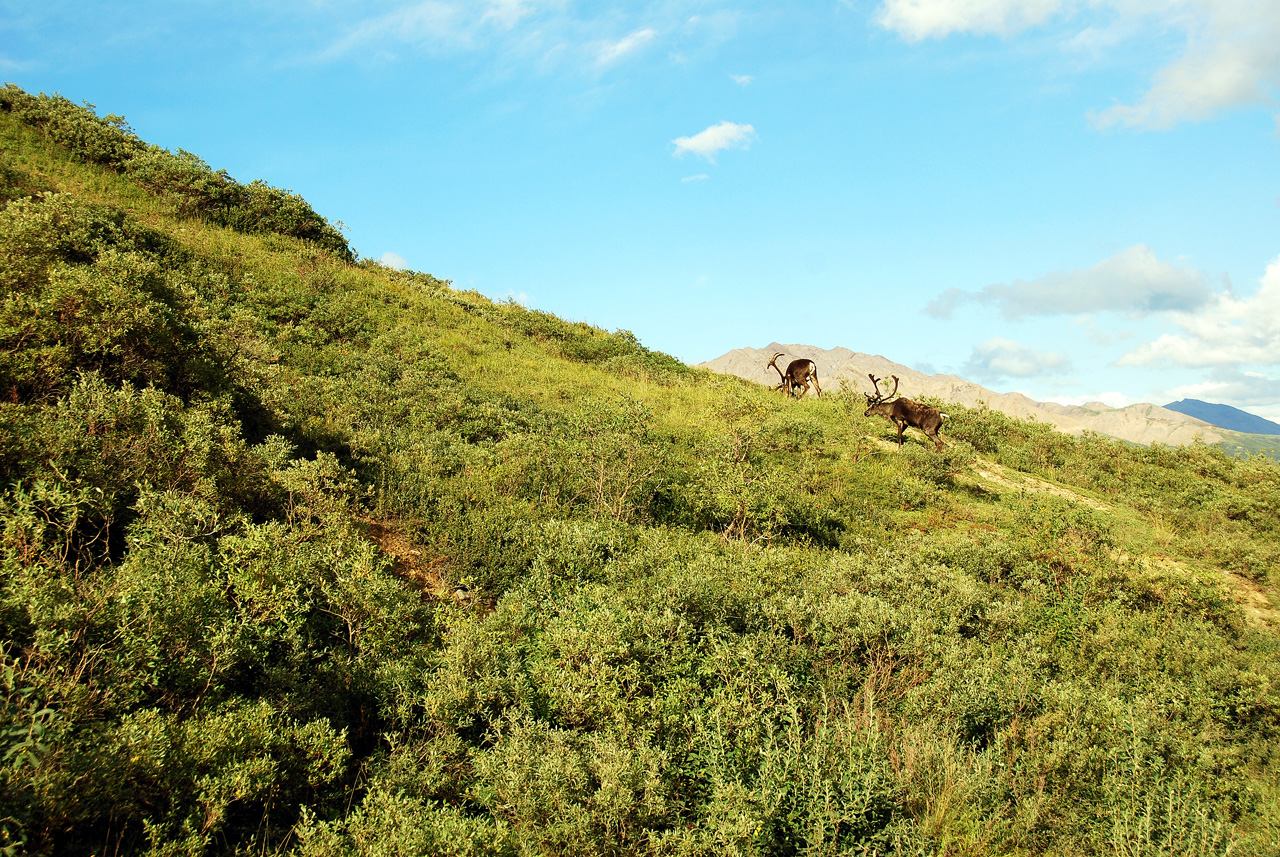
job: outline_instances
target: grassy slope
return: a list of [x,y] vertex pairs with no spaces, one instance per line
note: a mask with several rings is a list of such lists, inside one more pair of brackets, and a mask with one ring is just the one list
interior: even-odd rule
[[[297,850],[303,853],[834,853],[863,847],[914,853],[1277,853],[1280,685],[1274,616],[1280,471],[1264,459],[1232,460],[1209,448],[1139,450],[1096,437],[1075,440],[994,414],[954,408],[942,457],[915,438],[901,453],[884,443],[893,432],[838,395],[792,403],[746,383],[686,369],[619,336],[453,290],[433,278],[347,262],[294,238],[244,234],[176,216],[176,206],[106,169],[73,162],[30,129],[0,115],[8,181],[126,212],[128,222],[163,237],[116,242],[154,265],[196,335],[149,376],[91,350],[49,393],[3,406],[6,734],[3,834],[37,852]],[[101,251],[52,263],[49,290],[76,269],[105,284]]]
[[1225,454],[1235,456],[1263,455],[1274,460],[1280,460],[1280,438],[1274,435],[1266,435],[1229,432],[1224,440],[1217,445]]

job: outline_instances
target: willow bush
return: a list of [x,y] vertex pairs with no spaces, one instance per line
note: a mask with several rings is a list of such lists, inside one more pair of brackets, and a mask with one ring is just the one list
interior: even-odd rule
[[215,173],[196,156],[148,148],[117,118],[8,87],[0,98],[0,279],[0,746],[0,849],[7,854],[742,854],[1275,854],[1280,800],[1280,641],[1269,608],[1241,609],[1242,594],[1275,590],[1280,468],[1262,457],[1231,458],[1210,447],[1137,447],[950,405],[943,453],[912,431],[902,451],[850,390],[796,402],[737,379],[713,377],[645,348],[633,337],[452,289],[447,280],[352,259],[298,197]]

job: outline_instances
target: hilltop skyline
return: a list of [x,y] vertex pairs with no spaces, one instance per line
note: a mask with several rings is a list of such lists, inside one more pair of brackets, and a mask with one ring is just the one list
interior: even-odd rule
[[299,192],[330,220],[341,220],[360,255],[433,273],[468,288],[609,328],[630,328],[647,344],[694,363],[743,346],[788,340],[879,354],[926,371],[952,373],[1041,401],[1128,403],[1203,398],[1280,420],[1280,192],[1275,99],[1280,76],[1280,7],[1243,0],[1043,0],[891,0],[810,6],[711,2],[617,4],[429,1],[402,3],[164,4],[4,3],[0,59],[4,80],[123,114],[143,140],[196,153],[244,182],[258,178]]

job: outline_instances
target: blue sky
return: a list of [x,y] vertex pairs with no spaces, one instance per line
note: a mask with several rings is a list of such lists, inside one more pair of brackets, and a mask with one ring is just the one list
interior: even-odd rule
[[647,344],[694,363],[738,347],[790,341],[876,353],[925,371],[955,373],[997,389],[1056,401],[1165,402],[1187,396],[1232,404],[1280,421],[1280,4],[1272,0],[836,0],[827,3],[683,2],[612,4],[527,0],[397,2],[182,0],[117,3],[0,1],[0,72],[6,81],[124,115],[143,140],[195,153],[243,181],[259,178],[300,193],[330,220],[341,220],[357,253],[603,327],[631,329]]

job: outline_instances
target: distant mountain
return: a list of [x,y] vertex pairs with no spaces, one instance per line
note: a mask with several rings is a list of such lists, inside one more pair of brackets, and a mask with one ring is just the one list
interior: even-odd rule
[[1228,405],[1211,403],[1193,399],[1185,399],[1163,406],[1167,409],[1191,416],[1220,428],[1238,432],[1269,435],[1280,435],[1280,425],[1274,422]]
[[1032,419],[1052,426],[1065,433],[1078,435],[1090,431],[1145,445],[1156,443],[1179,446],[1198,440],[1211,445],[1222,442],[1224,437],[1211,423],[1191,415],[1145,403],[1117,409],[1096,401],[1077,406],[1037,402],[1019,393],[1001,394],[953,375],[927,375],[878,355],[863,354],[844,348],[823,349],[800,344],[784,345],[774,342],[764,348],[740,348],[698,365],[716,372],[731,374],[771,386],[777,384],[777,373],[765,365],[775,352],[785,352],[786,359],[807,358],[817,363],[820,385],[829,390],[839,389],[843,383],[861,392],[871,392],[868,372],[884,379],[896,374],[900,380],[899,394],[914,398],[930,396],[971,407],[982,405],[1020,419]]

